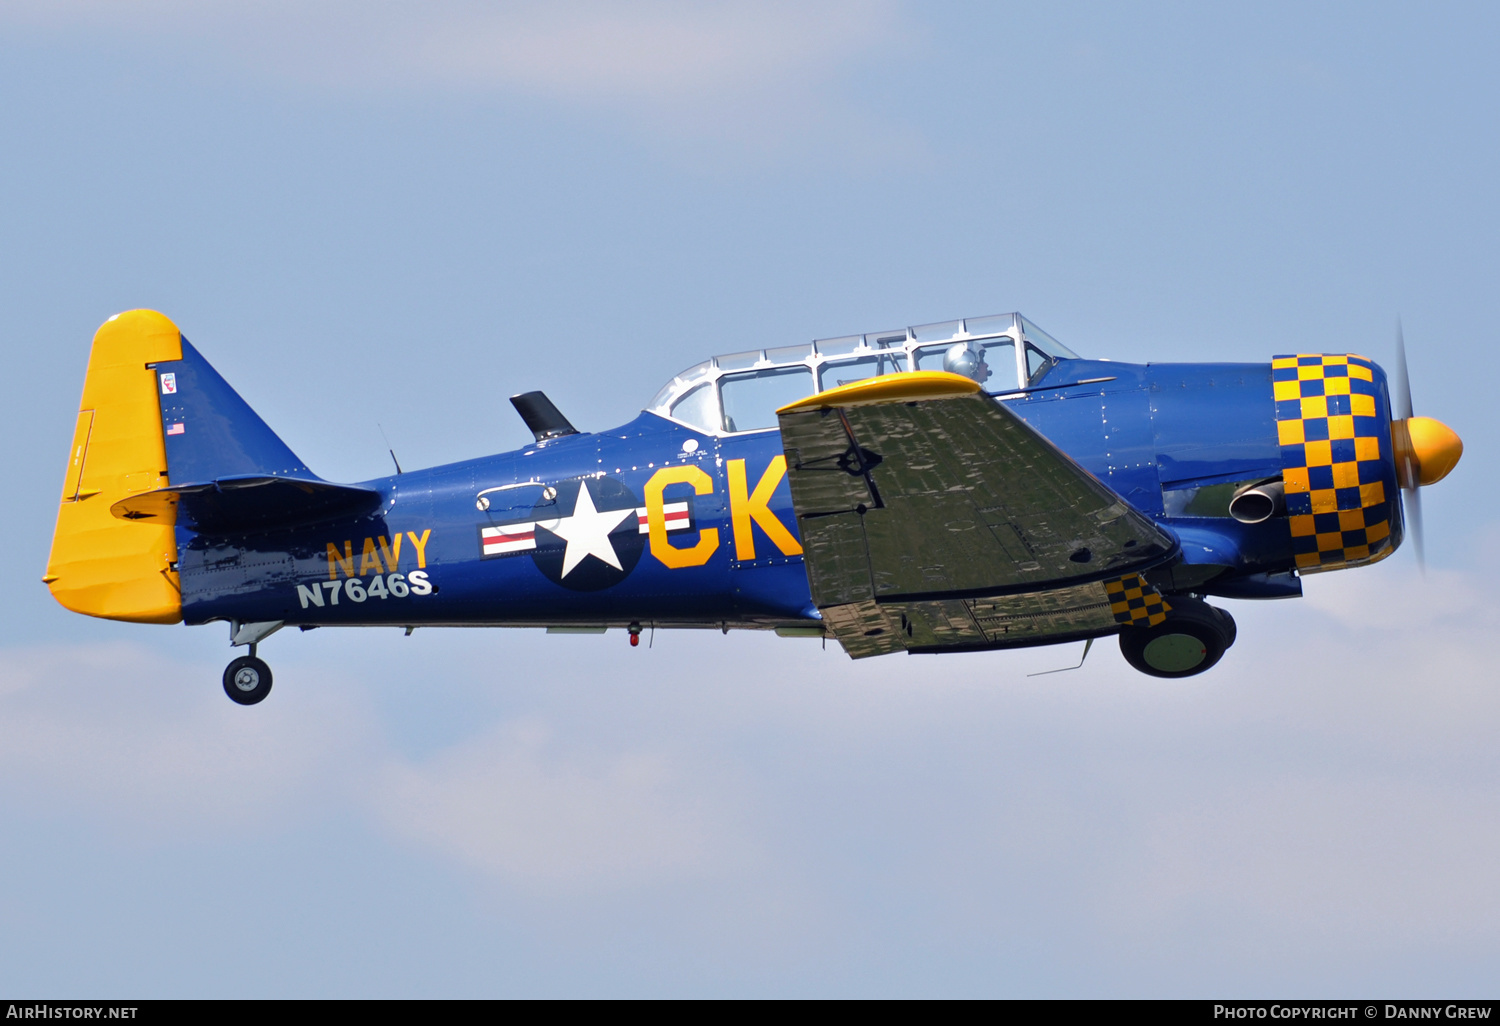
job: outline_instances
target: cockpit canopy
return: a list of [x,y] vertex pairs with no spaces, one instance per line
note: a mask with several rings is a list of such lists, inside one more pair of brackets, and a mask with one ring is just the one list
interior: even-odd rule
[[1019,314],[1013,313],[940,322],[888,331],[816,340],[809,344],[757,350],[715,357],[680,373],[661,389],[646,410],[714,434],[761,430],[777,427],[776,409],[811,394],[872,377],[910,370],[945,370],[975,378],[993,395],[1006,395],[1036,382],[1058,361],[1079,357]]

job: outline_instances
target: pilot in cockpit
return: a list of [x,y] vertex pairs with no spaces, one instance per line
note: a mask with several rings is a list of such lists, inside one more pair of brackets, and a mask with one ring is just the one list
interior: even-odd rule
[[944,371],[965,376],[981,384],[991,377],[992,372],[986,363],[984,349],[976,342],[970,341],[958,343],[949,348],[944,355],[943,362]]

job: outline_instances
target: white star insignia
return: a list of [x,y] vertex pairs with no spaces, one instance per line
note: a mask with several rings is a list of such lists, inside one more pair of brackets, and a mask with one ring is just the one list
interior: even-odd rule
[[566,544],[561,576],[566,577],[587,556],[592,555],[618,570],[623,568],[609,538],[610,533],[628,517],[634,516],[636,511],[632,508],[600,512],[596,509],[586,481],[581,481],[574,509],[570,516],[547,522],[539,522],[538,526],[565,540]]

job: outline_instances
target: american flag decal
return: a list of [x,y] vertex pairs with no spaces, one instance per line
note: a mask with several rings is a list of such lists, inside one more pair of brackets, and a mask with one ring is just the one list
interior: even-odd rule
[[[533,551],[536,547],[535,530],[539,526],[545,529],[552,520],[518,522],[491,526],[480,526],[481,557],[486,558],[508,556]],[[665,528],[668,532],[687,530],[693,527],[692,512],[689,501],[666,503],[663,508]],[[634,510],[640,536],[649,534],[648,514],[645,506]]]

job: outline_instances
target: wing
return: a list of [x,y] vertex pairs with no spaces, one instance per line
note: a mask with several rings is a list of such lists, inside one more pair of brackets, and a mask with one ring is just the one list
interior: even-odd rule
[[849,655],[1033,644],[1108,633],[1121,623],[1161,616],[1162,600],[1137,574],[1174,556],[1177,542],[966,377],[936,372],[911,372],[871,379],[816,395],[778,410],[813,600]]

